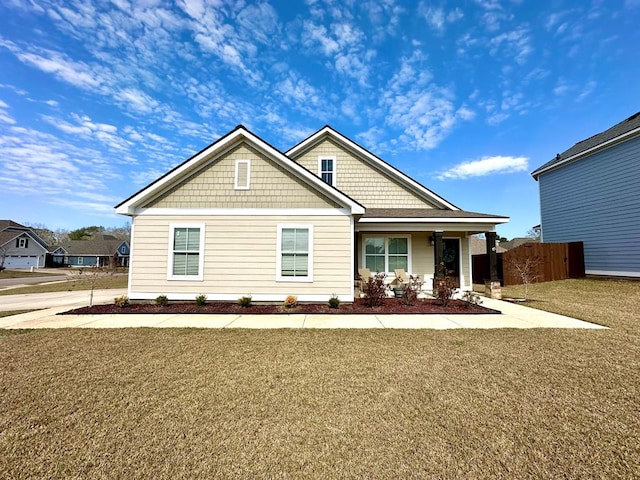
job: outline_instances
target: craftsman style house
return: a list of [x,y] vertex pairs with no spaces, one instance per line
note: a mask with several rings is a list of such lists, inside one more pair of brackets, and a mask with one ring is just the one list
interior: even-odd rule
[[244,295],[251,295],[255,301],[282,301],[287,295],[296,295],[299,301],[326,301],[333,293],[345,302],[354,300],[354,280],[360,267],[393,276],[395,269],[401,268],[410,274],[420,275],[429,286],[438,265],[442,264],[463,289],[471,289],[470,236],[484,231],[495,244],[495,226],[508,221],[507,217],[463,211],[330,127],[324,127],[286,152],[281,152],[242,126],[238,127],[118,205],[115,211],[132,217],[129,295],[131,299],[152,299],[165,294],[171,299],[192,299],[200,293],[212,300],[235,300]]
[[585,274],[630,277],[640,277],[640,111],[619,123],[600,133],[581,141],[532,172],[532,176],[538,181],[540,195],[542,238],[543,242],[583,242]]

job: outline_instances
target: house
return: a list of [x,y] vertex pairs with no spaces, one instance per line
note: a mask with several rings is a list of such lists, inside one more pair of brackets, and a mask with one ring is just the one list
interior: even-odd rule
[[[470,247],[471,255],[483,255],[487,253],[486,246],[486,239],[475,235],[470,237]],[[504,248],[500,242],[496,241],[495,245],[496,253],[504,253],[507,249]]]
[[539,182],[542,238],[544,242],[567,242],[582,241],[584,246],[585,274],[615,276],[640,277],[640,111],[607,130],[581,141],[532,172],[532,176]]
[[393,277],[394,269],[401,268],[430,282],[438,264],[445,263],[448,272],[463,289],[471,289],[470,236],[483,231],[495,240],[495,225],[509,221],[506,217],[462,210],[327,125],[286,152],[279,151],[241,125],[116,206],[117,213],[132,217],[129,297],[133,299],[153,299],[160,295],[175,299],[193,300],[197,294],[206,294],[210,300],[235,300],[244,295],[251,295],[255,301],[282,301],[287,295],[296,295],[299,301],[326,301],[333,293],[344,301],[353,301],[355,279],[359,268],[367,267],[373,272],[384,272]]
[[541,241],[537,238],[525,237],[516,237],[510,240],[498,243],[503,252],[518,247],[527,243],[537,243]]
[[40,268],[45,266],[45,263],[48,245],[30,228],[9,220],[0,220],[0,266],[9,269]]
[[127,267],[129,263],[130,247],[127,241],[120,240],[113,236],[109,235],[103,235],[97,238],[85,240],[71,240],[53,248],[51,255],[51,266],[91,267],[95,266],[104,267]]

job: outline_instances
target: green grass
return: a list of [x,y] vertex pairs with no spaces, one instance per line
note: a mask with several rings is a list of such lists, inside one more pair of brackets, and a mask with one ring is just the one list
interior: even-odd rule
[[[90,289],[90,281],[78,279],[74,277],[70,277],[70,279],[65,281],[42,284],[31,285],[27,286],[0,290],[0,295],[12,295],[36,293],[57,292],[65,291],[86,290]],[[126,288],[128,280],[127,275],[114,275],[99,279],[96,283],[95,289],[109,289]]]
[[37,270],[33,272],[22,270],[5,270],[0,273],[0,280],[4,279],[19,278],[38,277],[50,275],[63,275],[67,272],[61,271],[60,273],[42,272]]
[[640,328],[640,283],[580,280],[534,286],[532,305],[606,324],[611,330],[461,330],[439,331],[125,329],[121,330],[41,330],[0,337],[0,478],[439,478],[498,478],[511,479],[570,478],[637,478],[640,474]]

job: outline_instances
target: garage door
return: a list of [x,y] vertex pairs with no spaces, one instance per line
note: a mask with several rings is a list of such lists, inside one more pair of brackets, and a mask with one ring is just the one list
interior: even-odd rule
[[8,269],[15,269],[30,268],[31,266],[36,267],[37,265],[37,256],[7,256],[5,260],[4,266]]

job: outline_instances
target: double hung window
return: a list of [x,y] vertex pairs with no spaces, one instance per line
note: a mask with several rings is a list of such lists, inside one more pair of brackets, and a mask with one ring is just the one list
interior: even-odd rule
[[320,178],[326,183],[330,185],[335,186],[336,173],[335,169],[336,165],[336,156],[319,156],[318,159],[318,169]]
[[170,254],[168,278],[176,280],[202,280],[203,276],[203,259],[204,229],[204,225],[176,225],[170,227]]
[[279,281],[313,281],[313,226],[309,225],[280,225],[278,228],[277,242],[278,242],[277,266],[276,279]]

